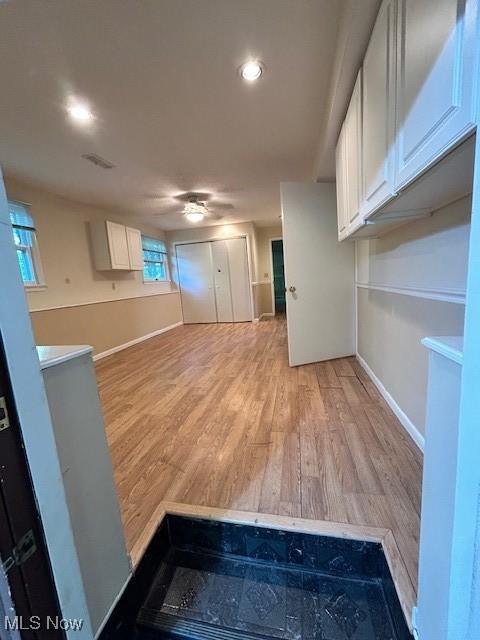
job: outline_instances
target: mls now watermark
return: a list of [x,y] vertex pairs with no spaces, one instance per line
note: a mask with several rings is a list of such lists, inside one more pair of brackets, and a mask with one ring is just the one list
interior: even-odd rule
[[48,630],[80,631],[83,626],[83,619],[79,618],[62,618],[58,616],[47,616],[43,618],[39,616],[32,616],[28,617],[18,616],[10,617],[5,615],[4,620],[4,630],[15,630],[22,631],[29,630],[31,631]]

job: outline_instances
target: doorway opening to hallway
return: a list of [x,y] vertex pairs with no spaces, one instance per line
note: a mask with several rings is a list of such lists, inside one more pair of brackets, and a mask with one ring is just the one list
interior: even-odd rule
[[283,240],[282,238],[271,238],[271,254],[272,266],[271,270],[272,276],[272,306],[273,314],[285,313],[286,309],[285,284],[284,263]]

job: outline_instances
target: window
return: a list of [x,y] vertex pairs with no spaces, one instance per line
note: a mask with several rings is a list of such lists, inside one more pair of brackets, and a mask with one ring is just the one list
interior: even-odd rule
[[163,281],[168,280],[168,266],[167,251],[165,243],[162,241],[154,238],[142,236],[142,244],[144,264],[144,282]]
[[25,286],[40,286],[44,284],[42,271],[34,223],[29,210],[29,206],[23,203],[12,201],[8,201],[9,213],[21,276]]

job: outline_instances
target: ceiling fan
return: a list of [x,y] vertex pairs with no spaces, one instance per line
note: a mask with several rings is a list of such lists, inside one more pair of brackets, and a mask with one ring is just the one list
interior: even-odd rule
[[192,192],[186,192],[174,197],[180,204],[171,206],[155,215],[166,215],[174,213],[179,213],[184,216],[187,220],[194,223],[203,221],[206,216],[215,220],[220,220],[223,216],[216,212],[216,210],[230,210],[235,207],[229,203],[210,201],[212,195],[208,193]]

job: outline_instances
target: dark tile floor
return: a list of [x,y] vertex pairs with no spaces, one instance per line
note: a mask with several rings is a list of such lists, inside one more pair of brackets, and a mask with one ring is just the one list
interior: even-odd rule
[[256,562],[176,551],[161,568],[150,593],[139,614],[138,623],[155,626],[156,614],[159,613],[271,638],[292,640],[397,640],[390,617],[380,582],[374,580],[346,579],[293,568],[285,568]]
[[146,556],[146,564],[135,578],[133,604],[130,596],[130,623],[115,626],[124,633],[109,635],[108,640],[177,638],[201,640],[279,639],[290,640],[411,640],[381,546],[377,544],[231,524],[169,516]]

